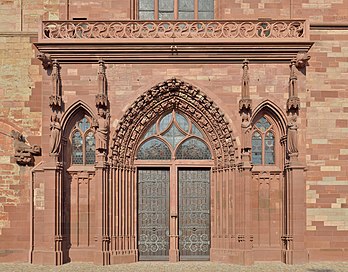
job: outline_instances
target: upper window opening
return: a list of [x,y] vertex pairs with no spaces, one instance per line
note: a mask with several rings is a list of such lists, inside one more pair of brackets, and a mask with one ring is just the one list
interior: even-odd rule
[[71,136],[71,148],[72,164],[83,165],[90,165],[95,163],[95,137],[94,132],[91,127],[91,122],[88,117],[85,116],[75,124],[75,126],[72,131]]
[[190,119],[185,116],[181,113],[175,112],[174,110],[161,117],[148,129],[143,138],[137,154],[137,158],[143,160],[169,160],[173,157],[180,159],[196,159],[198,160],[211,159],[211,153],[205,141],[204,134],[200,131],[196,125],[192,123]]
[[253,130],[252,139],[252,161],[254,165],[268,165],[275,164],[275,138],[273,129],[273,125],[268,121],[266,117],[263,116],[258,120],[254,126]]
[[208,20],[214,18],[214,0],[138,0],[138,16],[139,20],[192,20],[197,19]]

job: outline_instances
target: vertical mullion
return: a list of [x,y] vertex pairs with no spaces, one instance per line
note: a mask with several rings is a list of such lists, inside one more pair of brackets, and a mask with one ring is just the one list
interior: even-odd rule
[[194,0],[194,17],[196,20],[199,19],[198,16],[198,1],[200,0]]
[[179,7],[178,9],[179,5],[179,0],[174,0],[174,20],[178,20],[179,19],[179,15],[178,15],[179,13],[178,11]]
[[153,0],[155,1],[154,6],[154,18],[155,20],[159,20],[159,0]]

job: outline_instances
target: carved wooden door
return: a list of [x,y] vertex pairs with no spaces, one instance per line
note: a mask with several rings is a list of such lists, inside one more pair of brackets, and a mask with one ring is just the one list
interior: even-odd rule
[[168,260],[169,248],[169,179],[170,181],[169,169],[162,169],[138,169],[138,238],[139,260]]
[[179,189],[179,242],[180,260],[209,260],[210,242],[210,169],[179,169],[178,177]]

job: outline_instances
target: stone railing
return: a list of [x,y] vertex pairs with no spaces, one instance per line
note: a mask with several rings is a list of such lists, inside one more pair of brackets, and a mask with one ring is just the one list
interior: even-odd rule
[[286,39],[301,41],[309,39],[309,24],[304,20],[263,21],[162,21],[77,21],[43,21],[39,37],[42,42],[70,40],[89,40],[93,39],[104,40],[112,40],[129,39],[133,40],[158,39],[223,39],[252,40],[256,39],[271,40],[282,40]]

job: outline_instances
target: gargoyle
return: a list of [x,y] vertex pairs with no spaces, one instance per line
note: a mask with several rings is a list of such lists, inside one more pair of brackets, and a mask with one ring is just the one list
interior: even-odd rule
[[32,165],[34,161],[33,155],[34,156],[42,155],[41,154],[41,149],[42,148],[37,145],[30,146],[30,145],[26,143],[25,137],[20,133],[12,130],[11,135],[14,140],[15,155],[16,161],[19,165]]
[[50,55],[49,54],[41,53],[41,52],[37,54],[37,57],[42,63],[43,68],[46,70],[51,67],[52,67],[52,60]]

